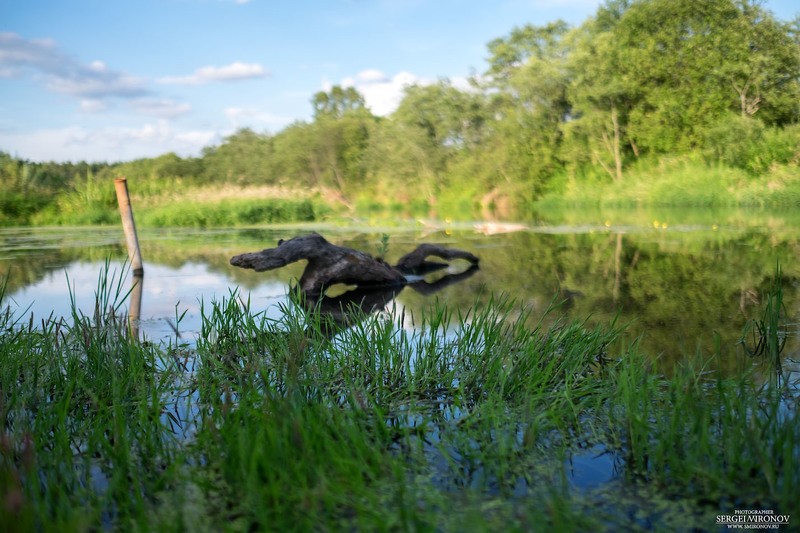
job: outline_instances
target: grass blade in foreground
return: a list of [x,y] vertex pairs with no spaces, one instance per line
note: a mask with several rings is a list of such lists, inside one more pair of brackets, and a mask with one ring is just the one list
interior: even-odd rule
[[[715,515],[747,506],[800,516],[796,495],[799,489],[797,398],[784,389],[762,388],[750,373],[736,378],[711,377],[688,365],[670,379],[654,374],[643,355],[618,343],[618,327],[587,329],[582,323],[561,321],[549,329],[531,319],[530,312],[500,298],[457,318],[445,307],[433,306],[415,330],[402,330],[391,314],[356,317],[352,327],[330,337],[329,328],[314,315],[288,303],[280,320],[270,320],[233,293],[229,299],[203,306],[203,325],[192,365],[178,364],[172,356],[174,348],[131,339],[123,320],[103,312],[89,318],[76,313],[69,319],[23,320],[7,310],[0,314],[0,526],[5,530],[270,530],[585,530],[713,528]],[[587,480],[577,472],[587,463],[602,473]],[[99,296],[102,311],[115,295]]]

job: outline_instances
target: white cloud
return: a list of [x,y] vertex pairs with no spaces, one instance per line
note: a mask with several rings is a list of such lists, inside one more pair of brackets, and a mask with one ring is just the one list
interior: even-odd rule
[[[113,97],[128,98],[139,97],[148,93],[141,80],[126,75],[91,69],[87,69],[85,73],[76,72],[74,76],[51,76],[47,84],[48,88],[53,91],[78,97],[100,99]],[[96,73],[96,76],[86,74],[90,73]]]
[[100,61],[94,61],[88,65],[82,64],[59,50],[54,42],[50,40],[25,39],[16,33],[4,32],[0,34],[0,75],[7,78],[22,77],[32,72],[34,79],[42,79],[50,91],[71,95],[81,99],[98,100],[115,97],[120,98],[135,98],[148,94],[143,81],[129,75],[110,70]]
[[[421,78],[408,71],[401,71],[390,78],[380,70],[368,69],[360,72],[353,76],[343,78],[338,85],[345,87],[353,87],[364,97],[367,106],[375,115],[386,116],[394,112],[402,100],[406,88],[415,85],[429,85],[437,81]],[[471,82],[469,77],[457,76],[448,79],[452,86],[462,91],[474,91],[478,90]],[[321,84],[323,91],[329,92],[334,84],[324,77]]]
[[[373,69],[369,69],[360,72],[353,77],[344,78],[341,82],[342,87],[353,87],[364,96],[367,107],[376,115],[385,116],[393,112],[402,100],[404,89],[409,86],[416,84],[428,84],[432,82],[419,78],[411,72],[401,71],[390,78],[381,71]],[[327,80],[323,80],[323,90],[328,91],[333,87]]]
[[[457,76],[449,78],[451,86],[455,88],[465,92],[474,92],[479,90],[473,84],[470,78],[462,76]],[[474,78],[480,83],[486,79],[482,76],[475,76]]]
[[196,154],[203,148],[210,145],[219,143],[222,137],[219,133],[205,130],[188,130],[186,131],[176,132],[174,136],[175,141],[180,145],[189,147],[193,147],[191,152],[188,153],[189,155]]
[[217,81],[236,81],[240,80],[262,78],[268,76],[269,72],[260,64],[249,64],[236,61],[228,65],[220,67],[210,66],[201,67],[192,74],[187,76],[166,77],[159,79],[159,83],[168,84],[199,85]]
[[101,100],[93,99],[83,99],[80,104],[81,110],[87,113],[97,113],[103,111],[107,108],[107,104]]
[[225,109],[225,115],[231,122],[234,129],[238,129],[244,127],[253,127],[259,125],[264,125],[278,128],[286,125],[290,123],[294,120],[292,117],[276,115],[258,110],[253,108],[243,108],[234,107]]
[[[58,129],[44,129],[25,133],[0,131],[0,144],[9,152],[20,158],[38,161],[124,161],[147,157],[156,157],[168,152],[174,152],[182,156],[197,156],[203,147],[220,142],[220,136],[217,132],[208,130],[177,130],[170,126],[168,122],[161,120],[154,123],[147,123],[137,128],[131,127],[108,127],[92,130],[77,126]],[[112,160],[108,155],[113,153]]]
[[166,99],[143,99],[134,100],[132,103],[133,107],[137,112],[148,115],[166,119],[182,115],[190,111],[191,107],[188,103],[178,102]]
[[387,77],[382,71],[375,69],[367,69],[357,74],[357,78],[360,82],[367,83],[373,83],[384,82],[389,81]]

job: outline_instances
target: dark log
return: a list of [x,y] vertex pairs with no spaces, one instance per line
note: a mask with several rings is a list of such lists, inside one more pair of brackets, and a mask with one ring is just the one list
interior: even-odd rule
[[325,288],[340,283],[357,286],[361,288],[382,288],[401,287],[408,283],[406,275],[413,274],[420,274],[448,266],[442,263],[426,261],[431,256],[447,260],[456,259],[465,259],[476,267],[480,259],[470,253],[431,244],[422,244],[414,251],[402,257],[395,268],[360,251],[331,244],[318,233],[306,235],[279,242],[277,247],[235,256],[230,261],[232,265],[243,268],[250,268],[259,272],[278,268],[303,259],[309,261],[299,281],[299,287],[302,292],[315,299],[324,292]]
[[300,288],[304,293],[316,296],[323,292],[325,287],[340,283],[351,285],[378,287],[402,286],[406,281],[401,273],[385,263],[374,259],[365,253],[331,244],[316,232],[308,235],[296,237],[286,241],[279,241],[278,247],[255,252],[238,255],[231,259],[231,264],[243,268],[252,268],[258,272],[275,269],[306,258],[308,263],[299,282]]
[[428,257],[432,256],[447,260],[458,259],[464,259],[468,261],[473,265],[477,265],[479,261],[478,257],[468,252],[460,250],[447,248],[438,245],[430,244],[422,244],[412,252],[402,257],[394,268],[405,274],[412,274],[419,275],[446,267],[448,265],[440,263],[427,261]]

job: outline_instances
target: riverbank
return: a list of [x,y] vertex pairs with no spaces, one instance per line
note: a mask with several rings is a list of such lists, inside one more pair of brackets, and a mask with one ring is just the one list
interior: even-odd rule
[[602,174],[562,175],[553,180],[548,191],[535,204],[539,209],[560,208],[565,206],[628,207],[749,207],[792,208],[800,206],[800,168],[795,164],[774,165],[762,174],[754,175],[743,170],[720,164],[711,165],[691,157],[660,158],[657,162],[644,162],[631,168],[621,180],[615,181]]
[[[488,188],[466,177],[446,187],[398,189],[366,184],[350,196],[327,187],[301,188],[287,186],[202,182],[195,179],[170,178],[157,175],[138,175],[128,180],[136,217],[140,224],[149,227],[185,227],[206,228],[306,222],[329,222],[363,220],[394,224],[417,220],[463,221],[533,221],[569,211],[576,213],[613,209],[702,208],[757,208],[783,210],[796,208],[800,203],[800,168],[797,161],[774,163],[758,172],[717,162],[710,163],[698,154],[638,160],[626,167],[622,178],[614,179],[600,167],[585,166],[570,172],[561,171],[547,180],[537,193],[517,181],[508,181]],[[101,176],[89,174],[84,178],[77,178],[72,187],[64,190],[0,190],[0,226],[94,225],[119,224],[112,174],[105,171]]]

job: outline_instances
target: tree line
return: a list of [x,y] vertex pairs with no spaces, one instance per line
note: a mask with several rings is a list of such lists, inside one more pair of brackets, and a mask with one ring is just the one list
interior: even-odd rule
[[21,199],[26,191],[43,191],[41,203],[51,192],[122,174],[132,178],[200,184],[225,183],[244,185],[262,184],[323,190],[349,205],[367,201],[409,203],[433,206],[447,199],[529,202],[568,180],[623,182],[631,167],[682,154],[710,164],[731,166],[758,177],[777,165],[800,165],[800,17],[790,23],[778,20],[755,0],[609,0],[582,24],[573,28],[561,20],[540,26],[526,24],[487,44],[488,67],[471,78],[469,87],[458,87],[445,78],[433,84],[408,86],[397,109],[386,118],[373,115],[356,89],[337,86],[313,96],[313,120],[296,122],[273,135],[242,128],[216,146],[206,147],[198,158],[181,158],[174,154],[117,164],[36,164],[0,154],[0,206],[8,218],[21,211],[38,209],[37,201]]

